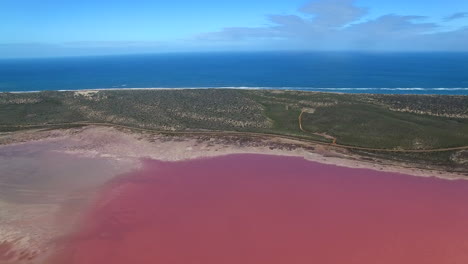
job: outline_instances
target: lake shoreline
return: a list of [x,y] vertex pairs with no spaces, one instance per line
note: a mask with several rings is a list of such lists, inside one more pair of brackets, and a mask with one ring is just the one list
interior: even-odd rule
[[[172,135],[152,134],[126,129],[91,125],[80,128],[37,130],[10,132],[0,136],[0,147],[37,142],[58,142],[60,147],[57,151],[84,156],[101,157],[111,157],[119,159],[126,159],[138,164],[138,160],[146,158],[165,161],[177,161],[220,156],[232,154],[267,154],[279,156],[294,156],[325,164],[351,168],[360,168],[411,175],[422,177],[434,177],[451,180],[468,179],[468,175],[458,172],[448,172],[436,167],[421,168],[413,163],[405,163],[382,159],[371,159],[349,151],[331,146],[310,143],[282,138],[243,138],[216,136],[192,135],[188,132],[182,135]],[[114,142],[107,141],[105,137],[114,138]]]

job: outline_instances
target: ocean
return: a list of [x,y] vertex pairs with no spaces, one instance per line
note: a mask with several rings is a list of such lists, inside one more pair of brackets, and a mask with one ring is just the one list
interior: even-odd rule
[[23,59],[0,59],[0,91],[7,92],[53,90],[67,90],[117,88],[252,88],[359,93],[414,94],[439,94],[468,95],[468,53],[369,53],[347,52],[241,52],[236,53],[183,53],[148,55],[129,55],[113,56]]

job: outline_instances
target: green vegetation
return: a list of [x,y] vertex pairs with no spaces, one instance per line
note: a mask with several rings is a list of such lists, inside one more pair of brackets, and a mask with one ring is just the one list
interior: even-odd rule
[[[79,122],[108,123],[148,129],[171,131],[233,131],[277,134],[330,143],[331,137],[336,138],[338,144],[352,146],[395,150],[402,149],[430,149],[468,146],[468,96],[438,96],[341,94],[289,91],[214,89],[195,89],[193,90],[121,90],[66,92],[48,92],[15,94],[11,93],[0,93],[0,131],[9,131],[23,129],[29,125],[43,126],[49,124],[58,124]],[[449,163],[453,156],[459,157],[464,156],[453,152],[447,152],[443,154],[409,154],[401,157],[415,159],[423,156],[438,162]],[[303,110],[302,124],[306,132],[299,130],[299,115]]]
[[326,132],[338,138],[337,143],[347,145],[368,147],[375,148],[386,148],[417,149],[438,148],[457,147],[464,143],[468,143],[468,119],[455,119],[436,117],[425,115],[388,111],[385,107],[363,104],[344,104],[325,108],[319,108],[312,114],[305,114],[303,117],[303,126],[308,131]]
[[320,141],[328,142],[322,137],[307,133],[303,133],[299,128],[298,122],[298,118],[302,110],[295,108],[290,109],[285,105],[277,103],[263,103],[264,110],[263,112],[265,116],[272,120],[272,127],[268,129],[264,129],[263,132],[274,133],[282,135],[289,135],[309,139]]

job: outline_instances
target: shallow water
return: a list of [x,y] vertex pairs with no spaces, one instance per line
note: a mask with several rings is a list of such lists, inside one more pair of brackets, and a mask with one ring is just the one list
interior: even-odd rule
[[298,158],[256,155],[232,155],[214,158],[177,162],[165,162],[146,160],[142,169],[122,176],[109,183],[101,190],[100,197],[85,216],[80,228],[64,242],[64,248],[52,263],[86,264],[101,263],[154,263],[253,264],[298,263],[415,264],[468,263],[468,181],[451,181],[433,178],[425,178],[360,169],[353,169],[321,164]]

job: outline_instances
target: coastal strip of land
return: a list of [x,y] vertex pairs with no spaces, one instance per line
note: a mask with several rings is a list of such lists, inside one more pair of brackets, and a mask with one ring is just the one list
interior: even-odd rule
[[[400,162],[409,162],[422,166],[437,166],[443,169],[461,171],[468,171],[468,96],[406,95],[345,94],[276,90],[224,89],[120,89],[114,90],[47,91],[33,93],[0,93],[0,132],[9,133],[23,130],[65,128],[84,126],[95,126],[110,127],[138,132],[185,136],[192,135],[211,137],[233,136],[243,138],[280,138],[311,146],[320,146],[348,151],[364,157],[385,159]],[[3,140],[5,144],[11,141]]]
[[[267,133],[244,132],[228,131],[176,131],[158,130],[141,128],[115,124],[109,123],[74,122],[70,123],[49,124],[35,125],[7,126],[0,126],[2,127],[17,130],[47,128],[57,128],[55,129],[66,128],[76,126],[99,126],[119,128],[127,129],[135,131],[157,134],[180,135],[188,135],[193,134],[193,135],[216,136],[245,136],[255,138],[255,137],[266,138],[264,137],[273,138],[279,138],[295,140],[305,143],[309,143],[312,145],[321,145],[352,150],[360,150],[369,151],[386,152],[409,153],[420,153],[443,152],[462,150],[467,150],[468,146],[463,146],[446,148],[426,149],[396,149],[370,148],[338,144],[337,144],[335,138],[332,143],[324,143],[324,142],[311,139],[305,139],[298,137]],[[300,129],[306,133],[310,133],[302,129],[302,117],[303,111],[299,118],[299,123]],[[315,133],[313,134],[317,135],[319,134]]]

